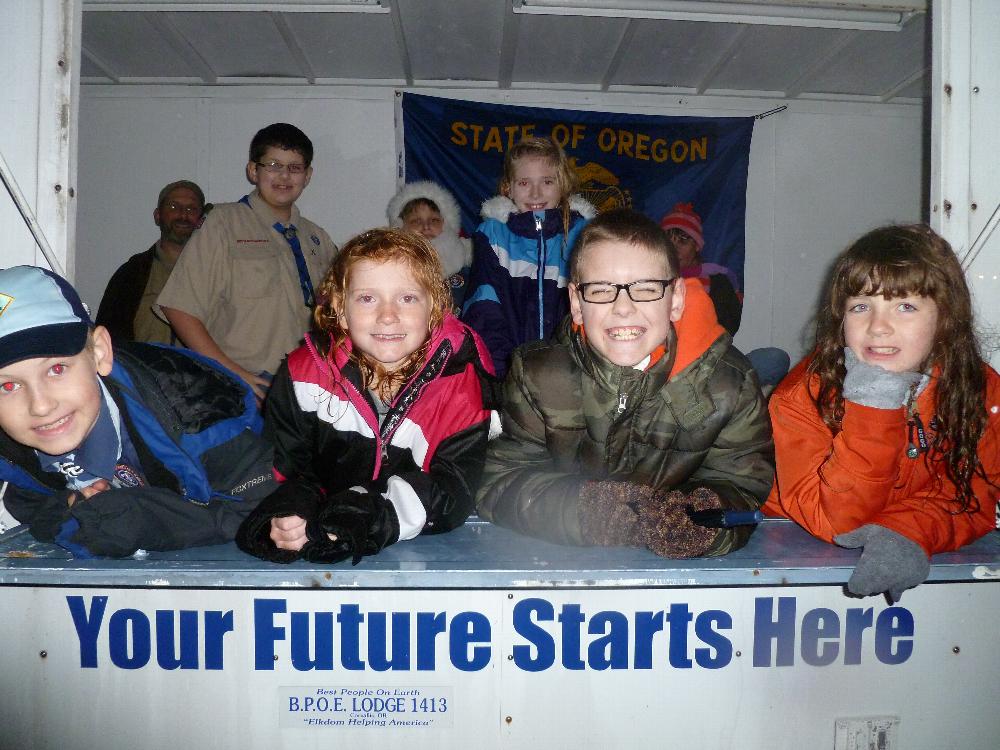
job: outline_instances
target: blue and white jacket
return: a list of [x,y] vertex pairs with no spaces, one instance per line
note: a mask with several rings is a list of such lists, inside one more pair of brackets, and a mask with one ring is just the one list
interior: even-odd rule
[[0,430],[0,482],[8,483],[2,500],[7,510],[40,541],[55,542],[79,557],[132,555],[136,550],[169,550],[231,541],[244,517],[278,485],[273,475],[273,448],[260,436],[262,425],[250,388],[215,361],[182,349],[131,342],[116,347],[112,373],[101,379],[120,412],[121,425],[136,453],[144,485],[115,487],[85,499],[78,493],[71,507],[64,475],[44,470],[34,450],[16,442]]
[[544,212],[519,212],[508,197],[498,196],[484,202],[481,213],[484,219],[473,236],[473,258],[468,295],[464,304],[462,319],[480,334],[491,354],[498,377],[504,377],[512,350],[524,343],[549,337],[569,310],[566,288],[568,281],[568,262],[571,248],[588,220],[596,214],[594,207],[581,197],[573,195],[570,202],[570,226],[568,234],[564,232],[563,216],[560,209],[549,209]]

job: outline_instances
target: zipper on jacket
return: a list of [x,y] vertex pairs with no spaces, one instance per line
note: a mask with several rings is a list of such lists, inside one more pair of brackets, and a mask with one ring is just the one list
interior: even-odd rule
[[543,221],[536,213],[535,218],[536,231],[538,235],[538,256],[537,281],[538,307],[538,339],[545,339],[544,324],[544,291],[545,251],[545,243],[543,233],[542,235]]
[[618,405],[617,413],[620,415],[625,411],[627,402],[627,394],[622,393],[619,394]]

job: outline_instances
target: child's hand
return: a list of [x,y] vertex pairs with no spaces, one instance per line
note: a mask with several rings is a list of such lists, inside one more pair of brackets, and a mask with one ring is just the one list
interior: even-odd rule
[[699,487],[688,493],[678,490],[658,493],[641,501],[639,507],[640,530],[644,544],[657,555],[668,558],[689,558],[704,554],[715,539],[718,530],[693,523],[688,514],[688,506],[695,510],[713,510],[722,508],[722,502],[716,493],[704,487]]
[[89,499],[99,493],[110,489],[111,487],[110,483],[106,480],[102,478],[90,485],[81,489],[80,492],[84,499]]
[[875,524],[866,524],[851,532],[837,535],[833,541],[840,546],[847,548],[863,547],[863,552],[847,585],[850,593],[861,596],[885,593],[893,604],[899,600],[903,591],[922,583],[929,573],[929,559],[921,547],[906,537],[885,527]]
[[892,372],[860,360],[850,348],[845,348],[845,365],[847,372],[843,387],[843,397],[847,400],[865,406],[882,409],[898,409],[904,405],[911,387],[920,382],[922,375],[916,372]]
[[[100,479],[92,484],[79,490],[79,496],[86,500],[101,492],[105,491],[111,488],[110,484],[104,479]],[[68,507],[72,507],[78,498],[78,493],[74,492],[69,494],[67,501]]]
[[285,549],[295,551],[299,551],[308,540],[306,533],[306,520],[298,515],[271,518],[270,538],[279,549]]
[[598,546],[643,546],[639,531],[638,502],[654,494],[655,490],[651,487],[626,481],[605,480],[587,482],[581,489],[578,510],[581,536],[586,543]]

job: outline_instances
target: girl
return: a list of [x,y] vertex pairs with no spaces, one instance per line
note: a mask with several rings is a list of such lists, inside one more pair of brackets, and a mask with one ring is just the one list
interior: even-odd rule
[[236,543],[247,552],[279,563],[301,558],[314,562],[336,562],[351,556],[355,562],[395,542],[426,533],[445,532],[462,524],[473,508],[473,490],[478,483],[484,459],[490,413],[484,406],[480,378],[489,365],[481,340],[448,312],[450,299],[435,250],[419,235],[401,230],[377,228],[353,238],[337,256],[319,290],[314,319],[319,332],[305,336],[305,344],[290,354],[276,374],[267,403],[265,431],[275,447],[274,471],[284,483],[258,507],[240,528]]
[[518,143],[506,153],[499,189],[500,195],[484,202],[481,213],[484,219],[473,237],[473,258],[468,295],[463,308],[463,320],[477,330],[486,342],[499,377],[505,373],[512,350],[525,342],[548,338],[568,312],[567,271],[569,252],[578,234],[596,211],[582,197],[573,194],[578,179],[562,148],[546,138],[529,138]]
[[776,448],[776,481],[764,511],[790,517],[819,538],[850,548],[865,548],[847,587],[854,595],[887,593],[892,601],[927,577],[930,554],[954,550],[993,529],[1000,468],[1000,376],[982,360],[973,329],[971,301],[962,268],[947,242],[925,226],[892,226],[873,230],[849,247],[836,262],[827,299],[818,316],[815,351],[794,369],[771,396],[770,405]]
[[470,239],[460,236],[461,223],[459,207],[451,193],[433,181],[422,181],[407,184],[391,199],[387,207],[387,216],[390,226],[404,228],[422,235],[431,242],[438,254],[451,295],[453,312],[459,315],[465,296],[472,256]]

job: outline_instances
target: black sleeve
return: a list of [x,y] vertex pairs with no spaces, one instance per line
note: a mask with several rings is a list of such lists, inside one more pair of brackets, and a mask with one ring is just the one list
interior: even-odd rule
[[280,364],[270,387],[265,407],[264,435],[266,440],[274,446],[274,467],[284,479],[299,479],[319,486],[321,482],[314,469],[314,461],[317,450],[316,438],[317,422],[315,415],[304,411],[299,407],[294,390],[294,386],[286,360]]
[[21,523],[29,526],[31,534],[40,541],[53,542],[64,522],[69,518],[70,512],[68,502],[71,491],[63,490],[48,494],[26,490],[9,484],[3,498],[4,506]]
[[718,320],[731,336],[735,336],[741,324],[742,304],[728,277],[724,274],[715,274],[710,276],[710,282],[709,295],[713,302]]
[[105,490],[85,500],[80,493],[56,536],[57,543],[75,553],[118,557],[131,555],[138,549],[162,551],[223,543],[233,540],[241,523],[263,497],[271,493],[277,485],[273,477],[271,449],[261,437],[245,430],[230,440],[206,452],[202,458],[206,475],[218,496],[207,503],[195,502],[169,488],[157,487],[137,487]]
[[144,290],[128,290],[129,283],[137,283],[134,273],[130,273],[131,262],[127,262],[115,271],[108,283],[97,312],[95,323],[107,328],[114,342],[134,340],[134,320],[138,306],[137,302]]

